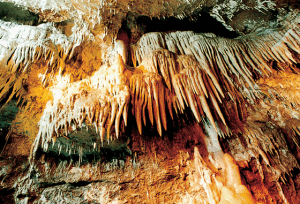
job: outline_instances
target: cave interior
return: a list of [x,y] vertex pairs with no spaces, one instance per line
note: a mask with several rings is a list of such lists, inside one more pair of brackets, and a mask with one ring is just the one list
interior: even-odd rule
[[163,1],[101,0],[42,0],[0,0],[0,203],[152,203],[247,204],[300,204],[300,93],[300,13],[297,0],[167,0]]

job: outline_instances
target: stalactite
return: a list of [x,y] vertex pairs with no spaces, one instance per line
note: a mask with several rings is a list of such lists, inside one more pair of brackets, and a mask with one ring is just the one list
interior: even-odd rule
[[[200,122],[200,117],[207,117],[213,126],[216,119],[220,119],[226,127],[226,118],[220,106],[226,99],[227,95],[231,100],[240,102],[246,100],[252,103],[261,97],[261,93],[257,85],[253,79],[253,75],[261,76],[268,75],[272,72],[270,65],[270,61],[283,62],[290,64],[296,63],[294,57],[291,53],[288,48],[297,50],[298,44],[296,38],[291,38],[291,34],[297,37],[297,26],[286,26],[286,27],[260,33],[244,36],[234,39],[228,39],[217,37],[213,35],[197,34],[190,31],[186,32],[179,31],[167,33],[149,33],[143,36],[132,48],[132,58],[135,64],[140,64],[137,68],[141,70],[145,73],[155,73],[161,75],[164,83],[171,93],[175,95],[179,102],[173,103],[173,107],[177,112],[177,106],[182,112],[186,107],[190,107],[197,121]],[[153,125],[152,113],[151,109],[156,107],[155,103],[148,110],[151,122]],[[142,124],[140,121],[140,116],[136,116],[140,133]],[[155,96],[156,92],[148,88],[148,94]],[[140,114],[142,105],[138,103],[139,109],[138,114]],[[170,107],[171,102],[166,102],[167,106]],[[156,121],[159,117],[154,114]],[[236,112],[241,112],[237,108]],[[300,18],[296,15],[295,19]],[[159,124],[157,129],[160,131]],[[216,111],[215,115],[212,113]]]
[[[49,23],[36,26],[31,26],[19,25],[12,23],[8,23],[0,20],[1,34],[1,42],[5,41],[10,43],[10,46],[6,47],[9,51],[6,55],[6,59],[0,59],[3,60],[8,60],[4,63],[7,63],[9,68],[13,73],[19,70],[20,64],[24,64],[23,73],[27,69],[29,65],[39,58],[42,54],[49,62],[49,66],[57,63],[58,55],[61,52],[68,54],[70,49],[73,45],[72,39],[67,37],[59,32],[53,25]],[[61,47],[54,47],[61,45]]]
[[[122,113],[126,112],[129,101],[129,89],[126,82],[126,79],[122,79],[122,75],[117,70],[113,73],[100,70],[91,77],[78,82],[70,83],[67,77],[59,79],[57,79],[57,84],[51,88],[54,95],[54,100],[48,102],[39,123],[39,132],[37,137],[39,142],[45,151],[47,150],[48,143],[54,138],[61,136],[58,130],[64,128],[66,137],[70,131],[70,127],[74,122],[76,127],[81,127],[84,122],[94,124],[99,132],[99,137],[103,143],[105,131],[106,132],[108,141],[111,139],[110,134],[112,125],[115,124],[116,137],[119,137],[119,126]],[[117,76],[116,75],[120,75],[119,80],[113,81],[111,79],[111,75]]]
[[162,124],[166,131],[167,127],[165,102],[164,89],[165,89],[161,78],[158,74],[152,73],[145,73],[143,74],[136,74],[131,77],[130,82],[130,87],[133,91],[132,96],[132,101],[134,102],[133,107],[134,105],[133,114],[135,115],[138,127],[140,134],[142,134],[142,123],[146,124],[146,120],[145,111],[147,105],[147,110],[151,124],[153,125],[155,120],[159,134],[162,135]]
[[[27,79],[30,72],[30,68],[32,64],[37,62],[43,57],[48,62],[49,70],[56,70],[57,67],[61,69],[60,72],[62,72],[64,67],[64,61],[72,48],[76,47],[76,42],[74,42],[74,37],[68,37],[55,28],[53,24],[49,23],[43,24],[36,26],[19,25],[15,23],[11,23],[0,20],[0,42],[1,56],[0,61],[3,72],[0,78],[1,81],[7,81],[7,77],[9,76],[10,83],[2,83],[3,88],[1,89],[0,98],[2,104],[9,102],[15,95],[20,99],[27,93],[24,91],[22,82]],[[45,77],[42,83],[46,82]],[[10,90],[13,86],[13,90],[11,93]],[[10,97],[1,97],[7,95]],[[7,101],[2,101],[4,99]]]
[[[220,119],[226,127],[226,116],[220,106],[228,95],[232,100],[242,101],[240,95],[252,102],[259,97],[260,92],[253,79],[253,73],[261,75],[268,75],[271,71],[268,63],[273,60],[279,62],[296,63],[288,48],[293,49],[296,53],[299,46],[297,42],[298,28],[294,26],[278,30],[232,39],[227,39],[205,34],[197,34],[190,31],[184,32],[178,31],[165,34],[157,32],[145,34],[133,48],[132,59],[136,59],[133,64],[140,64],[135,70],[141,70],[142,74],[135,71],[128,75],[132,92],[131,98],[139,132],[142,133],[142,126],[146,124],[146,107],[151,125],[155,122],[159,133],[162,134],[162,127],[167,130],[166,107],[172,118],[173,108],[177,114],[183,112],[186,107],[190,107],[197,121],[201,122],[202,118],[207,118],[217,131],[215,121]],[[96,105],[91,102],[83,102],[90,100],[95,101],[91,95],[78,92],[80,86],[84,87],[86,82],[95,89],[105,88],[113,95],[115,90],[106,87],[106,83],[121,83],[123,75],[106,74],[77,84],[77,92],[65,102],[67,106],[65,116],[60,113],[59,103],[52,104],[53,110],[48,118],[51,128],[44,131],[51,135],[53,131],[58,135],[58,129],[64,128],[66,135],[73,117],[80,127],[86,117],[100,130],[101,139],[106,129],[108,138],[113,121],[117,121],[116,130],[118,129],[120,118],[122,114],[126,124],[128,107],[119,99],[109,100],[105,96],[102,102]],[[59,65],[63,70],[64,62],[58,62],[59,55],[63,55],[65,60],[67,55],[71,57],[75,47],[81,44],[82,38],[75,35],[68,37],[60,33],[50,24],[43,24],[34,28],[30,26],[22,26],[1,22],[1,40],[21,38],[26,41],[5,49],[12,49],[10,56],[6,59],[12,73],[17,72],[22,63],[23,71],[35,60],[42,56],[49,61],[49,65]],[[127,51],[119,39],[115,44],[116,55],[121,59],[112,68],[121,73],[125,72],[126,55]],[[22,79],[10,77],[11,84],[6,82],[1,91],[1,96],[5,95],[11,87],[15,87],[10,98],[19,92]],[[67,94],[73,92],[74,88],[68,88]],[[60,121],[56,118],[67,118]],[[119,135],[117,130],[115,136]],[[104,95],[100,90],[99,94]],[[51,34],[47,38],[47,33]],[[109,114],[108,110],[113,110]]]

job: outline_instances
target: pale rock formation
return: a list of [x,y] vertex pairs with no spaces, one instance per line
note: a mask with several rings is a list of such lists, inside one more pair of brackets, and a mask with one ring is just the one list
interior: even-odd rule
[[[251,204],[256,202],[251,192],[241,178],[240,168],[247,168],[254,163],[257,171],[257,178],[264,182],[273,182],[280,202],[289,203],[281,182],[287,182],[286,176],[299,167],[297,153],[290,153],[288,144],[299,150],[298,110],[285,104],[282,112],[286,116],[272,114],[272,105],[266,101],[281,97],[277,90],[259,86],[258,80],[274,76],[274,63],[278,70],[294,69],[299,62],[300,44],[299,11],[290,12],[278,26],[230,39],[218,36],[212,33],[199,34],[192,31],[151,32],[145,34],[134,44],[129,45],[115,36],[121,25],[121,20],[131,10],[132,4],[128,1],[120,2],[92,1],[82,1],[15,1],[11,1],[36,12],[41,16],[45,12],[53,12],[59,16],[56,20],[75,19],[71,36],[56,28],[54,23],[47,23],[36,26],[20,25],[16,23],[0,21],[0,64],[1,68],[0,103],[5,104],[15,97],[19,99],[26,98],[26,80],[38,71],[33,66],[39,66],[45,73],[39,73],[40,85],[30,84],[32,87],[39,86],[50,92],[52,97],[45,105],[38,124],[38,132],[33,143],[29,159],[29,169],[26,175],[15,182],[15,201],[28,203],[28,196],[22,202],[19,195],[25,195],[30,191],[39,191],[31,175],[38,171],[40,162],[47,171],[45,161],[38,160],[39,149],[48,154],[50,145],[55,146],[57,140],[62,137],[69,139],[68,135],[82,128],[94,126],[100,142],[92,143],[94,150],[103,148],[104,141],[108,143],[121,136],[122,129],[130,123],[129,117],[133,115],[139,135],[145,134],[144,128],[154,127],[161,137],[168,131],[168,124],[178,120],[182,115],[191,112],[195,120],[203,130],[194,133],[204,141],[202,155],[197,146],[199,141],[194,141],[194,166],[181,162],[176,171],[180,172],[185,165],[198,175],[200,186],[204,188],[208,202],[212,204],[238,203]],[[95,43],[102,52],[98,62],[98,69],[83,78],[72,80],[70,75],[76,74],[75,64],[83,59],[72,59],[88,43]],[[143,11],[151,17],[172,15],[182,19],[188,15],[184,10],[189,9],[191,14],[196,9],[201,7],[199,1],[167,1],[154,3],[150,8],[161,5],[157,10]],[[229,28],[220,13],[230,19],[241,9],[245,10],[250,9],[240,1],[225,1],[220,7],[214,6],[212,11],[219,20]],[[79,154],[79,167],[82,162],[85,151],[83,146],[75,147],[58,143],[58,156],[64,148],[71,155]],[[267,11],[275,9],[274,1],[256,1],[255,9]],[[268,113],[263,115],[260,110],[255,110],[260,116],[250,112],[251,105],[268,109]],[[62,197],[61,187],[52,195],[57,202],[67,202]],[[138,155],[139,151],[135,151],[132,158],[133,170],[139,167]],[[269,114],[271,119],[266,119],[266,125],[257,125],[257,120]],[[47,202],[49,195],[46,191],[41,194],[38,203]],[[153,170],[159,166],[156,150],[150,152],[155,159]],[[228,141],[228,153],[224,153],[221,140]],[[74,73],[65,74],[66,65],[74,68]],[[171,8],[176,4],[178,11],[164,11],[164,7]],[[81,170],[72,168],[71,173],[83,174]],[[94,176],[88,173],[81,176],[89,180]],[[56,169],[70,170],[61,165]],[[85,197],[91,200],[92,195],[86,193]],[[286,137],[279,129],[286,129]],[[116,166],[121,165],[116,161],[111,162]],[[147,191],[149,201],[151,192]],[[45,19],[52,19],[47,15]],[[141,142],[140,146],[147,146]]]

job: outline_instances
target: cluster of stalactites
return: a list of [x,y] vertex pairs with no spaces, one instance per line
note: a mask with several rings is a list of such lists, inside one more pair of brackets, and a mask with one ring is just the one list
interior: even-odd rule
[[115,128],[115,135],[118,139],[120,132],[121,117],[123,119],[126,127],[127,123],[128,107],[130,99],[130,94],[127,79],[120,71],[123,71],[119,69],[114,71],[110,70],[106,67],[103,67],[92,76],[81,81],[70,83],[63,77],[58,77],[56,81],[59,82],[52,87],[54,99],[48,102],[39,123],[39,132],[37,138],[41,143],[44,150],[47,151],[50,141],[55,142],[56,138],[60,136],[66,136],[71,132],[82,126],[84,122],[95,126],[97,132],[99,132],[99,137],[103,143],[105,132],[107,135],[107,140],[114,139],[111,128],[114,124]]
[[[145,113],[146,106],[151,123],[153,124],[153,114],[157,125],[158,133],[162,134],[162,123],[165,130],[167,129],[166,120],[167,114],[166,112],[167,108],[172,120],[173,118],[173,110],[178,114],[183,113],[186,107],[190,107],[197,121],[199,122],[206,117],[218,132],[213,115],[215,111],[217,117],[226,125],[225,119],[220,107],[224,94],[219,84],[217,83],[215,78],[211,78],[205,71],[200,68],[198,63],[193,57],[186,55],[177,56],[173,53],[167,50],[156,50],[145,57],[138,69],[141,69],[143,73],[132,75],[130,85],[132,92],[132,101],[137,122],[140,133],[142,133],[141,117],[146,124]],[[166,86],[162,83],[165,82]],[[208,105],[211,104],[212,108]]]
[[[295,35],[299,36],[298,28],[295,26],[285,30],[275,30],[271,33],[241,37],[236,39],[226,39],[217,37],[212,34],[199,35],[192,32],[156,33],[146,34],[133,48],[132,57],[134,64],[139,65],[133,73],[126,69],[121,56],[117,54],[116,63],[110,67],[102,68],[90,78],[72,84],[62,92],[63,98],[48,103],[40,123],[40,135],[44,140],[43,144],[48,144],[53,137],[54,132],[58,137],[58,130],[64,128],[67,136],[69,127],[73,124],[80,126],[86,118],[100,130],[100,136],[102,140],[106,129],[109,136],[112,124],[115,120],[116,134],[119,135],[119,121],[122,114],[126,124],[128,103],[131,96],[132,112],[135,117],[140,134],[142,134],[142,127],[147,121],[147,115],[152,125],[156,124],[158,132],[162,136],[163,129],[167,130],[167,109],[171,118],[173,119],[173,110],[178,114],[183,113],[186,107],[190,108],[198,122],[208,120],[215,130],[221,134],[216,121],[221,121],[225,128],[228,112],[224,105],[225,98],[237,102],[245,98],[252,102],[260,96],[258,88],[253,79],[253,74],[262,75],[268,75],[271,71],[270,61],[294,63],[295,61],[289,48],[299,51],[299,45]],[[125,70],[131,74],[124,74]]]
[[22,63],[23,67],[22,72],[26,71],[30,64],[40,59],[41,56],[44,56],[45,60],[49,60],[49,64],[50,66],[58,63],[60,57],[69,54],[70,50],[74,46],[73,38],[69,38],[65,35],[61,33],[55,28],[53,24],[49,23],[36,26],[21,25],[0,21],[0,33],[1,55],[1,59],[2,63],[8,65],[8,69],[14,72],[19,71],[20,66]]
[[[247,127],[242,135],[243,139],[237,137],[233,143],[233,144],[229,144],[229,148],[232,148],[232,153],[238,161],[242,161],[246,162],[246,167],[252,158],[256,158],[256,163],[258,167],[258,171],[262,180],[266,179],[265,178],[265,172],[263,171],[262,160],[268,167],[276,169],[276,175],[275,182],[279,183],[279,181],[287,182],[287,176],[291,176],[291,172],[295,169],[299,169],[299,165],[296,157],[290,152],[288,143],[286,139],[281,132],[277,132],[276,128],[272,127],[275,130],[271,132],[264,131],[261,127],[257,127],[257,124],[248,122]],[[299,148],[299,142],[297,138],[299,131],[296,127],[291,128],[293,123],[291,121],[291,124],[287,125],[287,129],[293,129],[296,134],[294,135],[289,133],[287,137],[290,137],[292,142]],[[243,143],[245,141],[247,149]],[[232,145],[234,144],[234,148]]]
[[[196,34],[190,31],[181,32],[161,33],[157,32],[145,34],[138,42],[137,44],[132,46],[132,59],[133,63],[138,69],[143,71],[137,75],[133,75],[131,82],[133,102],[138,126],[141,134],[142,120],[142,116],[145,124],[145,108],[147,107],[148,114],[151,122],[153,117],[153,112],[161,116],[155,117],[158,131],[161,133],[161,121],[164,125],[166,120],[165,105],[159,100],[156,104],[163,104],[152,109],[151,106],[155,107],[155,95],[162,95],[159,97],[164,97],[167,107],[172,107],[182,113],[185,107],[190,107],[198,123],[202,118],[207,118],[216,130],[215,119],[219,119],[226,125],[224,114],[224,107],[220,108],[225,98],[230,99],[235,102],[241,103],[241,100],[246,99],[253,104],[255,99],[260,98],[260,92],[258,87],[254,81],[254,74],[257,76],[268,76],[272,71],[270,62],[275,61],[275,62],[291,64],[296,63],[292,51],[300,54],[300,47],[299,38],[300,34],[298,24],[293,26],[279,30],[274,30],[263,33],[241,37],[234,39],[227,39],[216,36],[212,34]],[[162,87],[157,94],[153,86],[154,80],[158,87]],[[172,108],[169,108],[169,112],[172,118]]]
[[[162,80],[161,76],[155,73],[144,73],[140,74],[136,74],[131,77],[130,82],[132,107],[132,112],[135,116],[139,132],[142,134],[142,129],[143,123],[146,127],[146,119],[147,112],[151,124],[154,125],[154,121],[155,121],[159,134],[162,135],[162,123],[165,130],[167,129],[167,121],[165,103],[165,99],[170,100],[170,97],[163,84],[162,85]],[[172,107],[168,106],[170,113],[172,113]],[[148,109],[146,114],[146,107]],[[168,100],[168,105],[170,105]]]
[[197,34],[190,31],[180,32],[182,31],[173,32],[165,34],[163,33],[149,33],[143,36],[135,46],[133,46],[132,59],[135,64],[141,64],[144,58],[148,56],[151,52],[161,49],[166,49],[178,55],[188,55],[192,56],[198,61],[201,68],[215,75],[224,75],[229,84],[236,83],[236,86],[243,88],[241,89],[249,88],[254,90],[252,77],[253,73],[260,75],[269,75],[271,71],[271,68],[268,62],[273,61],[287,63],[291,64],[296,62],[288,48],[291,48],[297,52],[298,46],[297,39],[296,42],[291,42],[288,47],[283,44],[280,46],[275,46],[277,42],[280,42],[283,36],[292,35],[298,36],[298,29],[297,24],[293,27],[279,30],[275,30],[255,35],[244,36],[234,39],[227,39],[206,34]]
[[[26,93],[23,87],[23,79],[25,79],[30,70],[31,65],[43,59],[48,62],[46,72],[47,73],[58,70],[58,68],[61,74],[65,66],[65,61],[67,57],[71,58],[74,52],[74,49],[82,43],[83,39],[81,34],[75,33],[68,37],[56,28],[53,23],[41,24],[37,26],[20,25],[15,23],[0,21],[0,64],[2,71],[0,75],[0,82],[2,82],[0,86],[0,101],[2,104],[6,103],[15,96],[20,98]],[[48,82],[44,75],[42,82],[44,85]]]

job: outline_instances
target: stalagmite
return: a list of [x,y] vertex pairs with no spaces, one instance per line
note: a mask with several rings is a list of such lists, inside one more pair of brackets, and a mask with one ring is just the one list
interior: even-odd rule
[[232,157],[228,154],[224,154],[224,161],[226,168],[225,166],[226,174],[226,186],[232,189],[235,189],[235,186],[242,185],[241,180],[239,172],[239,168],[235,161],[233,157]]
[[224,162],[226,166],[226,186],[221,187],[221,199],[219,203],[220,204],[233,203],[250,204],[254,204],[256,203],[251,193],[246,187],[246,186],[242,185],[240,175],[239,168],[234,159],[228,154],[224,154]]
[[210,169],[200,154],[198,149],[196,146],[194,149],[195,165],[195,167],[197,172],[200,177],[200,184],[203,186],[208,198],[210,204],[217,204],[219,200],[220,196],[215,182],[215,178],[212,171]]

